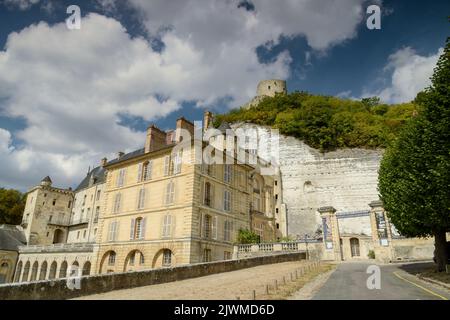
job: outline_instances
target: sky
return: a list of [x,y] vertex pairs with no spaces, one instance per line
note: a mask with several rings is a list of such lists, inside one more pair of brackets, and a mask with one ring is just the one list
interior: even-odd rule
[[[429,78],[449,34],[450,1],[326,0],[95,0],[90,1],[40,0],[0,0],[0,187],[28,190],[48,174],[57,187],[75,187],[92,167],[99,166],[101,157],[114,158],[118,151],[130,152],[144,146],[146,128],[153,123],[164,130],[174,128],[176,119],[182,116],[193,121],[200,120],[205,109],[220,113],[240,106],[254,97],[258,81],[265,79],[286,79],[289,92],[300,91],[357,99],[378,95],[386,103],[399,103],[411,101],[417,93],[430,84]],[[366,23],[371,14],[366,12],[367,7],[375,4],[381,8],[381,29],[368,29]],[[80,29],[69,29],[65,21],[70,15],[66,9],[73,4],[79,6],[81,13]]]

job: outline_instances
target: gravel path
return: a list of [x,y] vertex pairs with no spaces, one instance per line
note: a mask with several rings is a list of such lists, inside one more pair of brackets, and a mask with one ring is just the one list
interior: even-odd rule
[[291,272],[293,273],[301,267],[306,265],[306,261],[295,261],[261,266],[229,272],[217,274],[174,282],[167,283],[114,291],[105,293],[81,297],[76,299],[86,299],[90,300],[101,299],[124,300],[176,300],[180,299],[205,300],[236,300],[238,296],[241,299],[251,299],[253,290],[256,290],[257,298],[264,293],[266,284],[272,283],[276,280],[280,281],[284,277],[288,278]]
[[327,281],[331,275],[335,270],[336,269],[334,269],[324,273],[320,274],[311,281],[307,283],[299,290],[293,294],[289,297],[288,296],[288,300],[311,300],[313,297]]

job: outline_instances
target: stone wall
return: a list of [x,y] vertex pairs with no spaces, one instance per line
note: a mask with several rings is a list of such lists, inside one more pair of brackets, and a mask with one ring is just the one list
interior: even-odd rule
[[67,299],[115,290],[182,280],[192,278],[213,274],[238,270],[267,264],[271,264],[305,259],[305,253],[300,252],[296,253],[283,254],[235,260],[196,264],[176,267],[172,268],[163,268],[144,271],[120,273],[81,277],[79,289],[72,290],[68,288],[66,280],[43,281],[21,284],[0,285],[0,300],[46,299],[50,300]]
[[[279,135],[279,161],[283,187],[283,201],[287,205],[288,215],[288,233],[292,236],[302,236],[306,233],[312,236],[321,226],[321,221],[316,209],[325,206],[332,206],[336,209],[337,213],[364,210],[370,210],[368,204],[372,201],[378,199],[377,183],[379,166],[382,154],[382,150],[350,149],[343,149],[332,152],[322,153],[315,149],[310,147],[296,138]],[[235,123],[232,128],[241,128],[245,130],[253,128],[258,130],[258,140],[267,136],[271,129],[251,124]],[[261,157],[268,159],[263,143]],[[347,233],[358,233],[361,231],[349,229]]]

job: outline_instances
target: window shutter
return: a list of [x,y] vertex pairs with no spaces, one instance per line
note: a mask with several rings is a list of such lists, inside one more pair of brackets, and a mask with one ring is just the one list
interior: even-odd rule
[[170,236],[172,237],[176,236],[175,235],[176,219],[174,215],[170,215]]
[[143,164],[141,163],[139,163],[138,168],[138,175],[137,182],[141,182],[142,180],[142,172]]
[[146,176],[147,180],[153,179],[152,178],[152,167],[153,161],[149,161],[147,165],[147,172]]
[[146,218],[143,218],[142,222],[141,223],[141,228],[140,237],[141,239],[145,239],[146,225]]
[[119,229],[119,221],[116,221],[115,224],[114,237],[114,241],[116,241],[118,237]]
[[171,181],[171,190],[170,203],[174,203],[175,199],[175,185],[174,181]]
[[212,225],[212,237],[213,239],[217,239],[217,226],[218,218],[216,215],[214,218],[213,216]]
[[130,235],[130,240],[133,240],[135,237],[135,219],[133,219],[135,218],[131,219]]
[[211,196],[210,194],[211,201],[210,199],[210,207],[213,208],[215,207],[215,188],[214,184],[211,183],[210,192]]
[[202,213],[200,214],[199,229],[200,237],[203,238],[205,233],[204,230],[204,215],[206,214]]
[[170,165],[170,156],[168,155],[169,156],[165,156],[164,163],[164,175],[167,176],[169,175]]

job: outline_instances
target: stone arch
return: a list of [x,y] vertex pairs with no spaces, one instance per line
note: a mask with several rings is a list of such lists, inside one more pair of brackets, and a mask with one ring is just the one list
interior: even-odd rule
[[47,268],[48,266],[47,261],[44,261],[41,265],[39,277],[39,280],[46,280],[47,272]]
[[359,257],[360,255],[360,243],[358,238],[350,238],[350,242],[351,254],[352,257]]
[[36,281],[38,273],[38,270],[39,266],[38,261],[35,261],[33,264],[32,268],[31,273],[30,281]]
[[113,250],[109,250],[104,253],[104,254],[101,260],[99,273],[103,273],[110,272],[115,270],[115,268],[117,256],[116,252]]
[[133,249],[135,250],[130,251],[125,260],[123,272],[130,271],[132,271],[138,269],[142,269],[142,268],[145,264],[145,257],[143,253],[139,250],[137,249]]
[[55,261],[53,261],[50,267],[50,269],[48,279],[50,279],[51,280],[56,278],[57,268],[57,262]]
[[0,262],[0,284],[6,283],[8,280],[8,275],[10,271],[10,264],[9,262],[4,260]]
[[54,232],[53,239],[53,244],[62,243],[66,242],[65,241],[64,236],[64,231],[60,229],[56,229]]
[[22,276],[21,277],[21,282],[27,282],[28,280],[30,268],[30,261],[27,261],[25,264]]
[[91,263],[90,261],[86,261],[83,266],[82,272],[82,276],[89,276],[90,274],[91,267]]
[[176,264],[175,260],[175,256],[172,250],[168,248],[161,248],[155,255],[152,262],[152,268],[167,267],[168,267],[172,266]]
[[66,278],[67,276],[67,271],[68,265],[67,261],[63,261],[60,267],[59,276],[58,278]]
[[79,262],[76,260],[74,260],[71,265],[69,272],[69,275],[72,276],[79,276],[80,274],[80,269]]
[[15,275],[14,282],[20,282],[20,278],[22,271],[23,266],[23,262],[21,261],[20,260],[17,266]]

